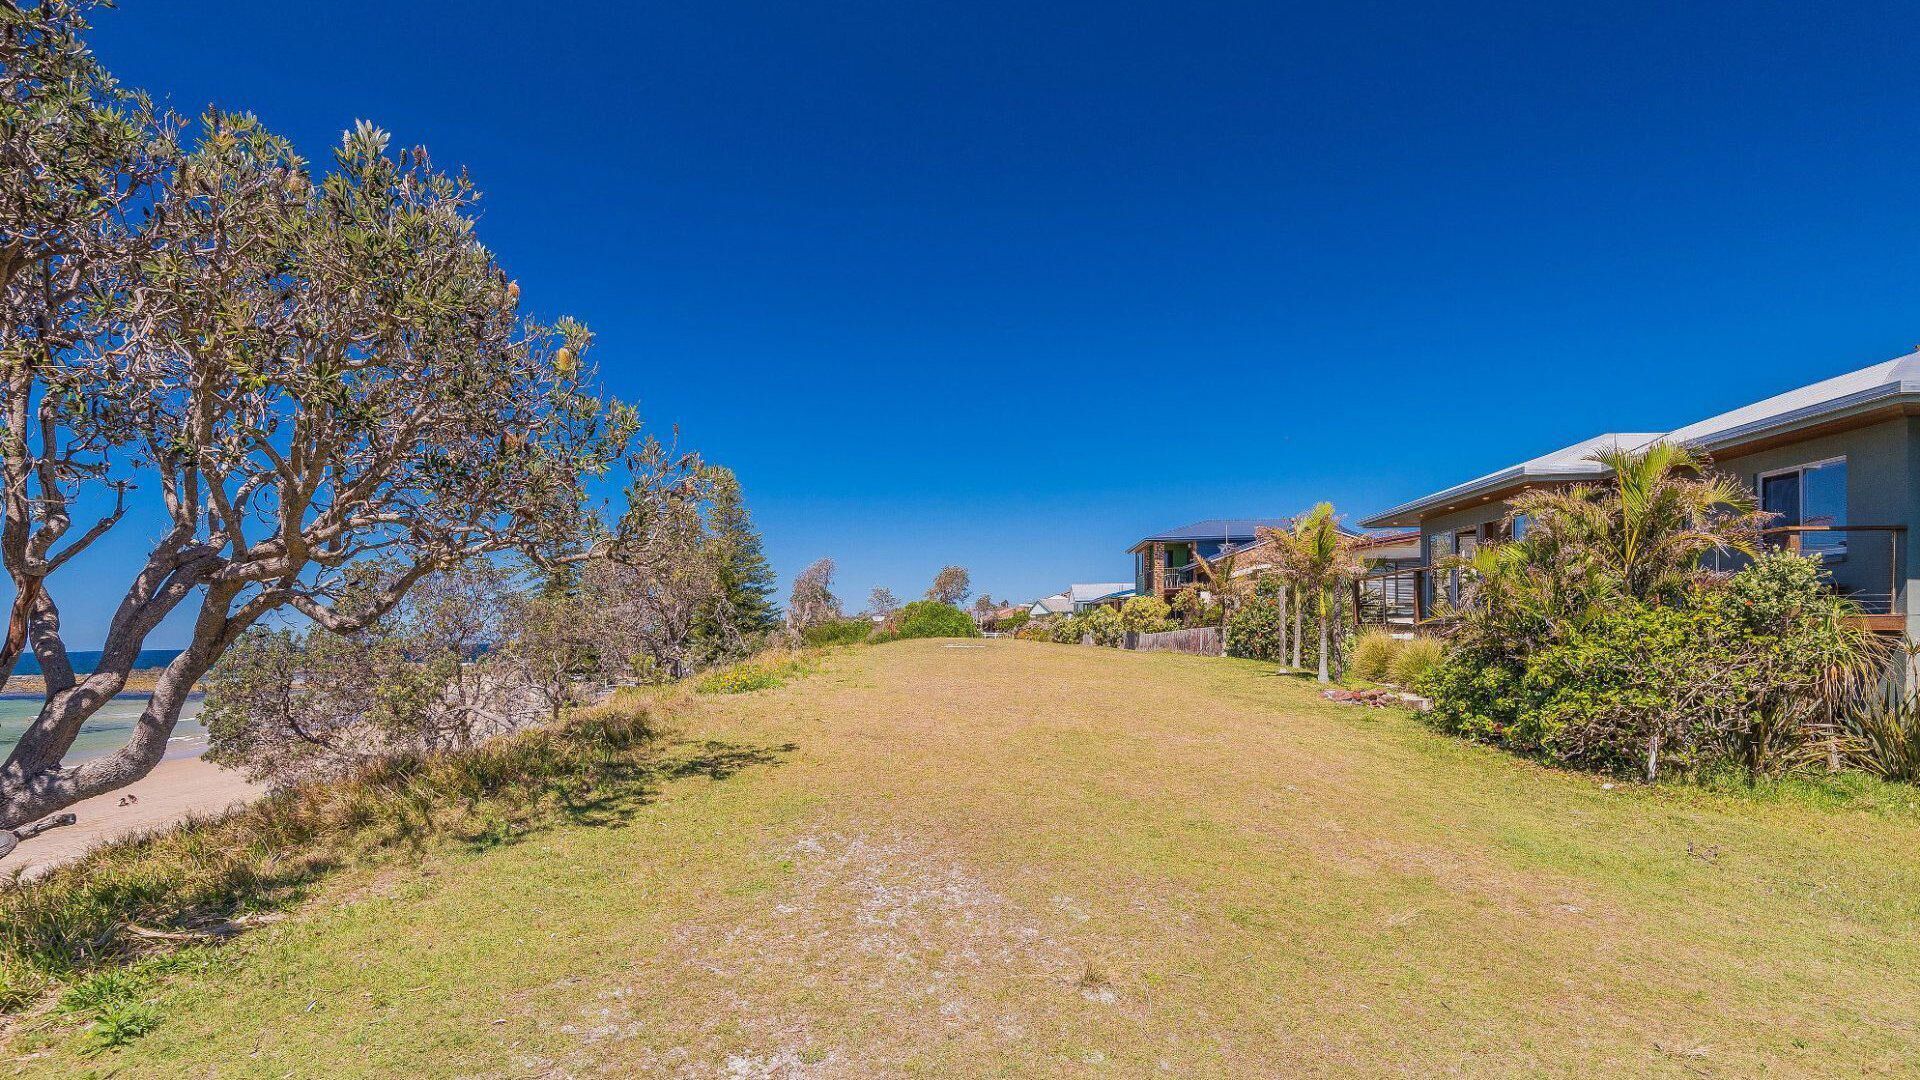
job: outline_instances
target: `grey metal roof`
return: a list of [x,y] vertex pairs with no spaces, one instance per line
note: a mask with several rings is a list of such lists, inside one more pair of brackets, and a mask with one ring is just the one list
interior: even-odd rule
[[1591,458],[1597,452],[1610,448],[1638,449],[1662,437],[1662,433],[1605,433],[1395,507],[1362,521],[1363,527],[1374,528],[1417,525],[1421,515],[1455,508],[1478,496],[1523,482],[1546,480],[1578,480],[1604,475],[1606,468]]
[[1122,592],[1131,592],[1135,586],[1133,582],[1082,584],[1071,585],[1067,595],[1072,603],[1077,604],[1088,603],[1111,597]]
[[1751,440],[1906,400],[1920,398],[1920,349],[1912,353],[1799,388],[1709,418],[1668,433],[1664,439],[1694,446],[1710,453]]
[[1760,439],[1898,404],[1920,404],[1920,350],[1805,386],[1663,433],[1607,434],[1387,510],[1362,522],[1367,528],[1417,524],[1419,515],[1459,505],[1463,500],[1522,481],[1550,479],[1580,479],[1604,474],[1604,467],[1584,459],[1609,442],[1634,450],[1656,440],[1684,443],[1714,455]]
[[1188,542],[1212,540],[1223,540],[1229,542],[1246,542],[1254,539],[1259,528],[1286,528],[1291,526],[1292,518],[1211,519],[1192,523],[1166,532],[1144,537],[1133,546],[1157,542]]

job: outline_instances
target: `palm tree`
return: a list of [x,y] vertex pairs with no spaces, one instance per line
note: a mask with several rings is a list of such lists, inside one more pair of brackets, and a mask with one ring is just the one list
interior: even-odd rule
[[1231,607],[1247,583],[1234,579],[1234,567],[1239,555],[1236,551],[1216,560],[1209,560],[1196,549],[1192,552],[1194,559],[1220,605],[1220,627],[1224,638]]
[[[1330,652],[1336,590],[1363,574],[1365,566],[1352,536],[1341,530],[1332,504],[1322,502],[1306,514],[1296,518],[1290,530],[1269,530],[1276,547],[1276,560],[1282,571],[1303,591],[1312,590],[1317,596],[1317,617],[1319,637],[1318,682],[1331,682]],[[1293,667],[1300,667],[1300,610],[1304,604],[1297,605],[1295,614]]]
[[1753,495],[1732,478],[1709,472],[1710,460],[1679,444],[1659,443],[1637,452],[1613,447],[1592,457],[1612,470],[1613,482],[1527,492],[1514,501],[1513,512],[1528,519],[1527,539],[1534,548],[1550,548],[1553,560],[1579,563],[1629,598],[1655,602],[1677,600],[1703,576],[1702,557],[1715,550],[1755,555],[1758,532],[1769,516],[1757,508]]

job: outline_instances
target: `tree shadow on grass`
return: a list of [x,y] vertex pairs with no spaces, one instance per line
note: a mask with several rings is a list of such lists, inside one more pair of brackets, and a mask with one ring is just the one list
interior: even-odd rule
[[797,745],[743,745],[716,741],[642,742],[613,746],[578,759],[536,751],[529,757],[474,755],[481,762],[470,774],[408,763],[344,787],[319,786],[278,794],[222,817],[192,820],[152,834],[110,844],[32,884],[0,885],[0,966],[14,963],[57,981],[190,946],[225,941],[298,905],[329,877],[353,865],[407,856],[422,857],[436,846],[484,852],[562,825],[623,828],[672,781],[703,776],[718,782],[753,767],[779,764]]
[[[715,782],[725,780],[748,768],[778,764],[799,747],[793,743],[757,746],[707,740],[670,743],[660,759],[623,765],[584,783],[556,785],[551,791],[558,814],[551,820],[529,820],[519,828],[503,827],[507,822],[490,822],[487,827],[464,838],[464,847],[473,852],[515,844],[556,824],[613,829],[626,828],[637,813],[654,802],[665,785],[674,781],[704,777]],[[530,808],[530,817],[538,819],[538,811]]]

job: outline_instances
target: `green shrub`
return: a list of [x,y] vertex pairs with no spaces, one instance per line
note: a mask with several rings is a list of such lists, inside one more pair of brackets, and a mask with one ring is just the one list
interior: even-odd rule
[[1031,621],[1032,617],[1029,610],[1023,609],[996,620],[999,632],[1017,634]]
[[802,631],[801,638],[804,644],[811,647],[823,647],[862,643],[867,641],[874,631],[874,624],[868,619],[860,617],[829,620],[815,624]]
[[1524,651],[1468,616],[1468,634],[1415,681],[1435,702],[1429,719],[1443,730],[1495,743],[1563,764],[1657,777],[1663,770],[1697,774],[1736,765],[1751,775],[1775,775],[1825,757],[1832,744],[1831,686],[1834,672],[1855,669],[1873,654],[1862,633],[1846,623],[1850,605],[1826,592],[1814,560],[1769,553],[1725,582],[1701,584],[1674,603],[1617,598],[1591,607]]
[[1535,749],[1512,736],[1525,707],[1520,690],[1525,666],[1501,652],[1487,649],[1477,642],[1468,642],[1450,649],[1411,688],[1434,701],[1428,720],[1443,732],[1523,750]]
[[1399,642],[1387,673],[1387,681],[1409,689],[1420,683],[1431,668],[1440,661],[1445,651],[1445,645],[1438,638],[1418,636],[1411,639]]
[[907,604],[888,619],[881,629],[874,633],[872,640],[878,642],[925,638],[972,638],[982,636],[972,617],[953,605],[932,600],[918,600]]
[[[1850,759],[1861,768],[1890,780],[1920,783],[1920,695],[1902,685],[1897,673],[1889,672],[1880,686],[1842,714],[1842,729],[1848,737]],[[1910,647],[1896,654],[1912,670],[1916,653]]]
[[1135,596],[1125,601],[1119,609],[1118,614],[1123,631],[1133,633],[1158,633],[1173,629],[1170,605],[1156,596]]
[[1049,620],[1048,631],[1050,640],[1057,643],[1076,644],[1081,642],[1086,632],[1085,618],[1081,615],[1058,615]]
[[1348,671],[1351,676],[1368,681],[1386,681],[1404,643],[1396,638],[1388,631],[1375,629],[1359,635],[1354,644]]
[[1286,659],[1280,655],[1281,622],[1277,598],[1257,594],[1238,606],[1228,618],[1224,636],[1225,651],[1230,656],[1267,661],[1279,662]]
[[1091,637],[1095,645],[1114,647],[1121,645],[1125,632],[1122,617],[1113,607],[1101,605],[1089,608],[1078,617],[1083,634]]

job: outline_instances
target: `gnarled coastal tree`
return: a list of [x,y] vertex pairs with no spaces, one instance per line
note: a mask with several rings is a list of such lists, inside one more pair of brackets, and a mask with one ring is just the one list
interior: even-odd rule
[[[0,561],[14,589],[0,684],[30,646],[45,678],[44,704],[0,769],[0,833],[141,778],[159,762],[191,687],[244,631],[272,613],[293,610],[332,631],[351,632],[385,614],[426,574],[490,552],[516,548],[536,558],[577,549],[587,527],[582,479],[659,448],[635,449],[636,417],[581,388],[587,330],[571,321],[541,326],[517,314],[518,290],[473,234],[471,184],[434,170],[423,150],[389,151],[387,135],[364,123],[346,135],[321,177],[250,116],[209,113],[186,141],[113,84],[78,43],[83,25],[73,5],[49,1],[29,9],[0,0],[0,512]],[[91,568],[86,589],[123,588],[92,672],[76,673],[61,626],[58,587],[75,556],[131,517],[156,535],[118,587]],[[64,762],[82,725],[123,687],[149,634],[176,611],[192,615],[188,646],[168,664],[125,746],[75,766]],[[355,569],[372,557],[397,568],[369,591]],[[333,601],[356,589],[363,599],[348,610]]]

